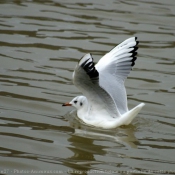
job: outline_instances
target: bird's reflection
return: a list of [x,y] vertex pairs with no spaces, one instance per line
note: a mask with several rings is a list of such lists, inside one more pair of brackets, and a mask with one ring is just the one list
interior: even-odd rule
[[[105,151],[103,150],[105,147],[106,146],[98,145],[94,145],[93,140],[88,138],[81,137],[74,135],[73,135],[67,140],[71,143],[72,147],[68,148],[75,154],[72,156],[67,158],[65,162],[63,163],[67,166],[65,167],[70,167],[69,171],[67,171],[71,174],[87,174],[87,172],[91,170],[93,165],[100,164],[101,162],[96,160],[95,157],[96,153],[97,154],[105,155]],[[75,172],[78,171],[80,172]]]
[[[137,140],[134,135],[134,126],[131,125],[126,127],[126,126],[111,130],[106,130],[89,126],[81,122],[78,118],[76,114],[76,111],[72,111],[64,116],[69,122],[71,127],[74,128],[74,133],[72,133],[68,139],[69,142],[71,146],[68,148],[75,154],[72,156],[67,158],[64,162],[64,164],[68,167],[70,167],[69,172],[69,174],[73,174],[77,173],[82,174],[89,174],[86,172],[90,171],[99,164],[103,164],[102,163],[99,159],[97,160],[96,156],[104,156],[108,154],[108,150],[115,145],[114,147],[127,147],[129,146],[133,148],[134,148],[138,147],[133,143],[137,141]],[[103,144],[99,144],[100,140],[101,142],[106,141],[111,142],[112,146],[107,145]]]
[[68,113],[64,116],[69,122],[71,127],[74,128],[74,132],[73,135],[79,136],[81,137],[88,138],[96,140],[108,140],[117,142],[119,144],[127,145],[133,148],[137,148],[136,144],[133,144],[138,141],[134,135],[134,132],[135,128],[133,125],[125,126],[120,127],[115,129],[106,129],[98,128],[91,126],[89,126],[84,123],[77,117],[76,112],[77,111],[70,111],[72,112]]

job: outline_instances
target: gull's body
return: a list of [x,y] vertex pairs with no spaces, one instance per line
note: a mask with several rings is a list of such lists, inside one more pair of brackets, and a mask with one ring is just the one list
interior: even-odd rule
[[77,108],[77,116],[87,124],[108,129],[117,127],[123,125],[128,125],[133,120],[144,105],[144,103],[142,103],[130,110],[128,110],[127,103],[127,97],[125,88],[124,83],[133,66],[135,63],[137,51],[138,47],[137,46],[138,42],[136,41],[137,37],[133,37],[126,40],[114,48],[108,53],[102,57],[95,66],[91,54],[87,54],[82,58],[80,60],[74,71],[73,76],[73,82],[76,87],[82,92],[84,96],[79,96],[74,98],[71,102],[64,104],[64,106],[73,106]]

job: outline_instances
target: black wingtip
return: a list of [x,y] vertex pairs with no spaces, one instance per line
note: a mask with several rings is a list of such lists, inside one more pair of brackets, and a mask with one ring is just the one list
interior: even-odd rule
[[138,53],[136,52],[138,49],[138,47],[137,46],[133,47],[133,50],[128,53]]
[[138,47],[139,41],[137,41],[137,37],[135,37],[136,44],[134,45],[136,46],[134,46],[132,51],[129,52],[132,53],[131,58],[132,56],[131,64],[132,68],[135,64],[135,60],[136,62],[137,56],[136,58]]
[[98,71],[96,70],[95,65],[93,61],[93,58],[91,54],[86,54],[84,57],[83,56],[79,62],[79,64],[85,71],[89,76],[92,80],[92,78],[97,78],[99,75]]
[[135,55],[131,61],[132,62],[131,64],[132,68],[135,64],[135,62],[137,58]]

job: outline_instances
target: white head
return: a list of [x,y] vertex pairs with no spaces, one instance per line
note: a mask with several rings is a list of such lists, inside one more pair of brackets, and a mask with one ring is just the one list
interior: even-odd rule
[[88,101],[86,97],[84,96],[78,96],[74,98],[68,103],[63,104],[62,106],[72,106],[76,108],[77,110],[84,109],[88,107]]

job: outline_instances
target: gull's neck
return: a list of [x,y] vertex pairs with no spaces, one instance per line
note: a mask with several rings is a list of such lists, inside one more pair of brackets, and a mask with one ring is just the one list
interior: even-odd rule
[[86,100],[81,108],[77,109],[77,114],[79,118],[83,120],[83,118],[87,118],[89,115],[90,110],[90,106],[88,102],[88,100]]

